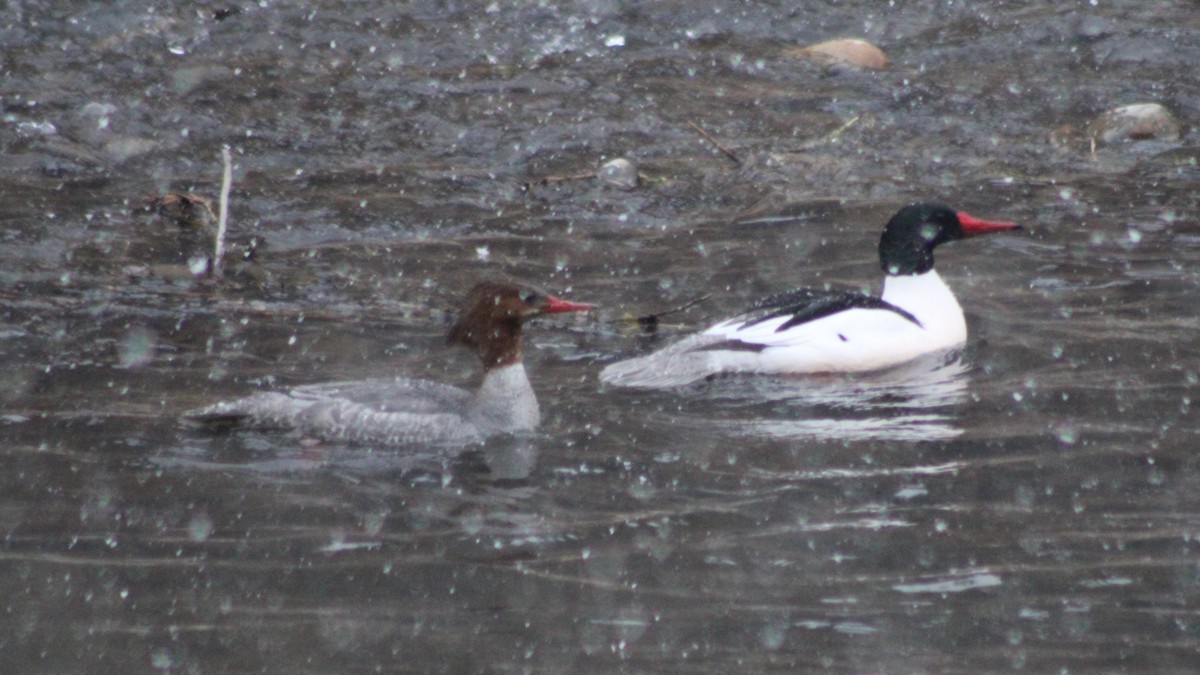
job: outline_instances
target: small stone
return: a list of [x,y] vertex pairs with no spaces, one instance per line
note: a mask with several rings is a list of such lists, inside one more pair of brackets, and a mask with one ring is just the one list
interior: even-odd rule
[[90,102],[81,107],[80,111],[80,115],[87,118],[97,119],[110,117],[118,111],[118,107],[110,103]]
[[1157,103],[1141,103],[1115,108],[1104,113],[1088,126],[1088,136],[1099,143],[1107,144],[1125,141],[1150,140],[1177,141],[1181,134],[1180,123],[1165,107]]
[[616,158],[602,165],[596,173],[597,177],[603,181],[625,190],[635,189],[638,185],[638,174],[637,167],[629,160],[622,158]]
[[115,163],[121,163],[142,155],[152,152],[158,148],[160,144],[156,141],[148,138],[130,137],[116,137],[104,144],[104,154]]
[[883,69],[888,67],[888,60],[884,52],[873,44],[861,39],[845,38],[826,41],[800,48],[792,48],[784,52],[785,56],[797,56],[808,59],[823,66],[831,66],[843,64],[870,69]]
[[148,200],[146,204],[146,210],[154,212],[168,219],[173,220],[181,229],[206,230],[212,229],[216,225],[217,217],[209,200],[199,195],[185,192],[172,192]]
[[121,368],[134,368],[151,363],[154,359],[157,346],[157,335],[149,329],[142,327],[136,327],[129,330],[117,343],[118,361]]
[[178,95],[187,95],[199,88],[212,83],[217,83],[235,78],[235,71],[229,67],[221,66],[200,66],[182,68],[178,69],[171,74],[170,81],[172,90]]

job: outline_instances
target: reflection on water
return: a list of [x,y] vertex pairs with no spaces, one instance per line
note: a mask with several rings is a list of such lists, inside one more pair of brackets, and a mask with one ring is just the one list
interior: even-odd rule
[[971,369],[957,353],[946,362],[946,356],[933,357],[883,372],[850,376],[787,378],[728,378],[706,392],[717,403],[737,408],[737,401],[754,403],[749,415],[715,422],[713,432],[792,439],[920,441],[951,439],[963,432],[956,423],[956,408],[967,400]]
[[[537,464],[539,450],[535,441],[527,436],[504,436],[466,450],[456,446],[441,448],[390,445],[378,447],[368,444],[338,445],[283,432],[273,439],[269,432],[245,431],[219,433],[214,441],[198,446],[172,447],[147,460],[151,466],[170,470],[242,473],[264,477],[276,476],[284,477],[315,471],[330,471],[345,476],[404,476],[411,480],[417,475],[434,476],[464,471],[486,474],[492,481],[520,481],[529,478]],[[192,431],[192,435],[203,435],[202,431]],[[217,450],[218,443],[228,446]],[[219,455],[225,461],[215,461]]]
[[935,415],[905,415],[887,418],[868,418],[848,420],[831,418],[773,422],[765,421],[750,421],[732,425],[737,432],[791,439],[810,437],[831,439],[856,440],[880,439],[913,441],[920,440],[942,440],[952,438],[960,434],[962,430],[947,422],[947,416]]
[[974,589],[991,587],[1003,585],[1001,578],[993,574],[971,574],[933,581],[907,584],[898,584],[892,587],[898,592],[908,594],[931,593],[941,594],[961,592]]

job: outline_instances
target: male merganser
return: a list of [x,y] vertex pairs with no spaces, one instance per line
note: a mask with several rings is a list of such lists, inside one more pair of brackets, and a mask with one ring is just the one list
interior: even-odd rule
[[899,210],[885,226],[878,249],[885,277],[881,297],[846,291],[804,289],[773,295],[758,302],[749,311],[653,353],[608,365],[599,376],[607,384],[648,388],[681,386],[721,373],[808,374],[876,371],[904,363],[924,355],[953,349],[965,343],[967,333],[963,312],[951,291],[934,270],[933,249],[943,243],[972,236],[1019,228],[1013,223],[982,220],[937,203],[913,203]]
[[470,443],[495,434],[530,431],[540,423],[539,407],[522,362],[521,333],[523,322],[537,315],[590,310],[591,305],[566,301],[538,290],[503,282],[480,282],[469,292],[463,313],[447,334],[447,344],[470,347],[481,359],[485,373],[481,385],[474,394],[455,387],[427,381],[398,378],[306,385],[283,392],[264,392],[230,402],[222,402],[186,415],[191,420],[204,423],[243,423],[261,426],[292,428],[330,440],[345,440],[392,445],[412,443]]

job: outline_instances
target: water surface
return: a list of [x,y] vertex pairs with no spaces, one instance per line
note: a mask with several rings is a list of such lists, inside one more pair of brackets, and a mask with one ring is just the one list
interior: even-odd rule
[[[729,3],[349,3],[327,0],[229,5],[234,12],[163,8],[143,1],[75,9],[29,2],[0,11],[3,168],[0,172],[0,321],[3,389],[0,514],[4,661],[26,671],[764,672],[1192,671],[1200,658],[1196,394],[1200,371],[1196,140],[1200,15],[1179,2],[943,3],[931,9],[866,2],[812,3],[797,9]],[[937,264],[967,311],[971,341],[952,364],[857,378],[721,380],[669,393],[606,389],[595,378],[603,364],[651,349],[771,293],[802,285],[878,288],[877,235],[891,213],[911,199],[940,199],[979,216],[1020,221],[1027,230],[940,247]],[[339,446],[263,431],[212,435],[178,423],[184,410],[267,387],[397,373],[471,385],[475,364],[441,343],[457,300],[478,278],[512,275],[602,308],[592,316],[540,322],[529,330],[526,359],[546,417],[539,434],[456,451]],[[231,240],[258,246],[252,263],[234,262],[224,281],[192,280],[185,269],[195,238],[141,207],[147,197],[179,189],[217,196],[222,143],[235,150]],[[1099,146],[1050,142],[1064,125],[1082,128],[1106,108],[1158,100],[1184,120],[1183,139]],[[781,55],[787,48],[848,34],[880,43],[893,62],[887,71],[830,70]],[[639,164],[637,190],[575,178],[618,156]],[[627,318],[678,307],[712,294],[645,335]],[[694,122],[739,158],[736,164],[689,125]]]

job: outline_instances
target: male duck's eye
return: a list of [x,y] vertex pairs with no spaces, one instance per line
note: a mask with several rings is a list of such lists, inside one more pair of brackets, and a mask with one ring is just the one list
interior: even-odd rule
[[540,299],[540,295],[534,291],[528,289],[520,291],[519,296],[521,301],[527,304],[535,304]]

